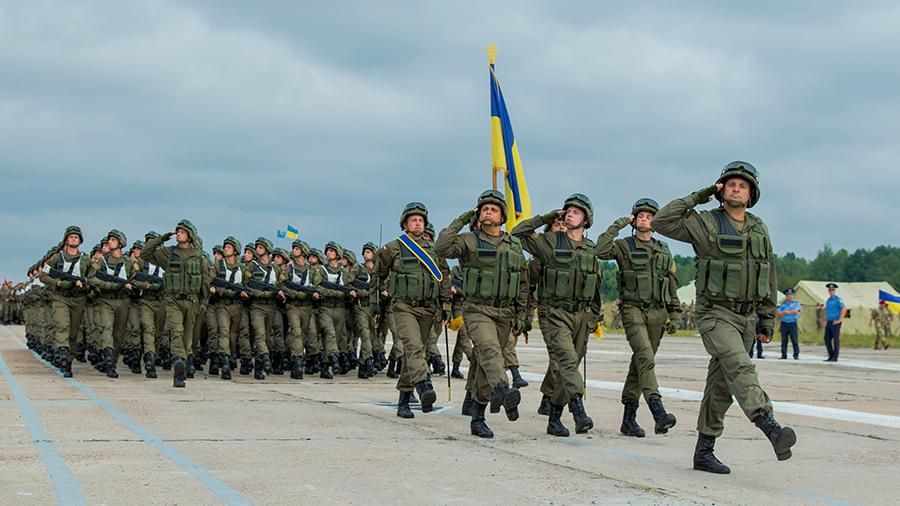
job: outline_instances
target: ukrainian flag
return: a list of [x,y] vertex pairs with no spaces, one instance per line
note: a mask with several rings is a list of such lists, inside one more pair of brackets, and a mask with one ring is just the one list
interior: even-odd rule
[[287,238],[294,239],[298,238],[298,230],[292,226],[288,225],[286,230],[286,234]]
[[885,302],[887,306],[892,312],[896,314],[900,314],[900,296],[898,296],[882,290],[879,290],[879,299]]
[[531,204],[522,166],[508,112],[492,61],[490,65],[492,152],[492,160],[493,170],[503,173],[505,177],[505,195],[508,209],[506,226],[508,231],[512,230],[518,223],[531,217]]

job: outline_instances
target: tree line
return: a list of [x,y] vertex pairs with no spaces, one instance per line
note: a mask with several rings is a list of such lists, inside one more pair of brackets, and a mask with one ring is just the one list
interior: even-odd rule
[[[778,275],[778,289],[783,290],[796,285],[799,280],[862,282],[872,282],[887,281],[896,289],[900,290],[900,247],[882,245],[870,250],[860,248],[851,253],[844,249],[835,251],[830,244],[825,244],[814,259],[808,260],[791,252],[781,255],[776,255],[776,268]],[[695,279],[696,267],[694,256],[675,255],[674,259],[676,264],[679,287],[687,285]],[[603,263],[603,292],[610,301],[618,297],[616,277],[617,269],[615,262],[609,261]]]

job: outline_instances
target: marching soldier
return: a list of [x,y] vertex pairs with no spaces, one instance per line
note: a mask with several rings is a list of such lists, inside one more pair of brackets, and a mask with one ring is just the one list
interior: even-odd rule
[[[140,307],[143,291],[135,279],[131,279],[133,288],[130,292],[130,297],[125,335],[122,347],[123,362],[127,365],[133,374],[140,374],[142,353]],[[139,256],[143,245],[143,241],[137,240],[132,245],[127,254],[128,261],[133,264],[135,276],[140,270],[140,261]]]
[[[715,184],[673,201],[659,210],[653,221],[654,228],[664,236],[691,244],[697,257],[697,297],[696,312],[697,324],[704,346],[711,357],[697,427],[699,433],[694,455],[694,469],[721,474],[728,474],[731,470],[714,456],[714,442],[723,433],[725,414],[735,397],[745,414],[769,439],[779,460],[789,459],[797,437],[792,428],[780,426],[774,418],[771,400],[760,385],[755,368],[746,352],[756,338],[769,343],[773,334],[776,299],[776,274],[771,242],[767,228],[761,219],[746,210],[757,204],[761,193],[756,169],[749,163],[737,161],[726,165]],[[695,211],[695,207],[709,201],[714,195],[721,206],[711,211]],[[757,316],[761,332],[757,334]]]
[[[653,238],[652,221],[659,208],[655,200],[643,197],[633,205],[630,216],[617,219],[598,239],[597,254],[602,260],[616,260],[618,267],[618,291],[620,298],[619,306],[628,342],[633,352],[621,399],[624,406],[623,420],[620,430],[626,436],[644,437],[645,433],[636,420],[639,398],[642,394],[655,420],[655,434],[664,434],[677,423],[675,416],[666,412],[662,402],[655,371],[655,356],[666,327],[677,321],[680,303],[677,296],[677,279],[674,260],[666,243]],[[624,239],[615,239],[621,229],[629,226],[633,228],[634,234]]]
[[320,286],[325,283],[331,286],[343,286],[346,278],[345,270],[340,265],[341,252],[339,246],[332,241],[325,245],[325,263],[314,265],[312,272],[312,283],[316,285],[317,293],[313,295],[314,300],[319,300],[319,312],[317,322],[322,335],[322,344],[324,355],[328,359],[322,361],[320,377],[330,379],[335,374],[346,374],[349,369],[346,352],[348,344],[346,321],[345,296],[344,292],[336,288],[327,288]]
[[[232,357],[236,357],[237,351],[237,344],[239,337],[243,312],[243,301],[249,298],[247,291],[234,288],[223,288],[212,286],[210,290],[216,295],[218,302],[213,306],[215,313],[218,332],[218,339],[217,348],[219,359],[221,379],[230,381]],[[240,261],[241,243],[231,235],[224,239],[222,247],[223,257],[216,265],[216,278],[238,287],[243,283],[243,267]]]
[[[173,356],[173,387],[184,388],[187,375],[187,353],[192,350],[192,330],[201,302],[205,302],[210,294],[209,285],[210,281],[208,260],[200,248],[200,239],[195,226],[186,219],[178,222],[174,231],[147,241],[141,253],[141,260],[160,266],[164,270],[163,279],[165,294],[166,320],[165,327],[171,334],[171,352]],[[162,247],[174,235],[178,243],[174,246]]]
[[243,279],[259,283],[249,288],[248,292],[251,296],[250,313],[250,322],[253,338],[253,346],[255,350],[254,378],[260,380],[265,379],[267,373],[272,373],[273,365],[270,358],[268,344],[271,340],[272,327],[276,315],[275,298],[285,298],[284,293],[277,288],[280,282],[280,271],[270,258],[274,248],[271,241],[263,237],[259,237],[255,243],[255,259],[248,264],[244,273]]
[[379,291],[375,287],[377,284],[377,275],[375,263],[375,258],[378,248],[373,242],[367,242],[362,249],[363,262],[364,270],[368,273],[370,278],[369,282],[371,286],[370,295],[370,299],[372,318],[372,328],[371,332],[373,352],[374,366],[377,371],[381,371],[389,363],[385,353],[385,334],[381,332],[377,320],[382,317],[381,303]]
[[[463,291],[466,299],[463,308],[463,320],[474,346],[474,356],[471,363],[466,396],[475,402],[470,427],[471,434],[483,438],[493,438],[493,433],[485,421],[485,409],[490,402],[492,412],[498,412],[502,404],[510,421],[518,420],[518,405],[522,399],[518,389],[509,387],[503,355],[503,344],[514,333],[524,329],[528,302],[528,283],[525,257],[520,240],[502,231],[501,226],[506,222],[507,206],[503,194],[495,190],[487,190],[479,196],[475,209],[464,212],[440,233],[435,249],[438,254],[446,258],[458,258],[463,272]],[[470,224],[471,232],[459,233],[466,224]]]
[[[307,288],[309,291],[293,290],[284,285],[283,290],[287,296],[286,307],[288,326],[288,345],[290,352],[290,378],[295,379],[302,379],[306,368],[306,340],[311,338],[315,332],[311,292],[313,288],[307,256],[309,252],[309,245],[298,239],[292,242],[291,263],[285,267],[284,280],[291,283]],[[318,359],[317,355],[309,355],[310,362]],[[308,369],[309,374],[313,374],[312,369]]]
[[100,346],[104,353],[103,370],[109,378],[118,378],[116,367],[118,356],[125,336],[132,286],[129,280],[134,276],[135,264],[123,254],[122,249],[127,243],[125,234],[113,228],[107,236],[109,252],[103,255],[88,275],[88,282],[98,290],[99,325],[101,329]]
[[[285,300],[277,298],[275,306],[276,311],[273,320],[272,340],[269,347],[272,356],[273,368],[273,374],[279,375],[283,375],[285,369],[290,369],[290,355],[287,342],[288,338],[288,334],[286,322],[286,311]],[[274,249],[273,256],[273,262],[279,270],[279,280],[283,279],[285,271],[291,261],[291,255],[284,249],[279,247]]]
[[880,300],[879,305],[877,309],[872,310],[871,318],[869,323],[870,327],[874,325],[876,332],[876,339],[874,347],[875,350],[887,350],[890,346],[885,337],[892,337],[892,331],[891,327],[893,320],[893,315],[884,300]]
[[[55,331],[53,337],[53,342],[60,365],[59,367],[65,377],[72,377],[70,350],[70,342],[75,342],[83,318],[86,302],[86,294],[87,286],[84,280],[90,267],[90,262],[87,256],[78,249],[83,242],[83,234],[78,226],[70,226],[64,232],[63,245],[58,252],[48,258],[38,278],[48,289]],[[54,278],[50,273],[52,269],[81,279],[74,281]]]
[[397,385],[399,396],[397,416],[404,418],[414,418],[409,406],[414,389],[418,392],[423,413],[430,413],[437,398],[428,374],[428,366],[425,359],[425,346],[437,311],[441,311],[444,304],[444,314],[449,314],[450,282],[442,283],[443,275],[440,266],[436,263],[434,245],[423,237],[428,218],[427,206],[419,202],[411,202],[405,206],[399,221],[403,234],[383,246],[376,256],[377,282],[383,298],[390,298],[397,332],[393,339],[402,341],[404,353],[400,375]]
[[361,379],[373,378],[377,373],[374,362],[372,339],[373,320],[374,316],[373,309],[376,303],[377,286],[375,282],[374,261],[369,261],[360,265],[355,265],[355,255],[348,249],[345,253],[349,253],[353,263],[348,271],[348,283],[352,288],[351,294],[352,300],[352,325],[354,340],[359,339],[358,371],[357,376]]
[[[142,260],[139,254],[137,260],[138,271],[147,277],[143,280],[133,280],[133,284],[141,290],[141,296],[137,302],[140,324],[140,340],[143,344],[143,359],[146,378],[156,378],[157,350],[165,350],[166,364],[170,365],[169,342],[163,338],[163,328],[165,324],[166,316],[164,301],[163,279],[164,269],[150,261]],[[145,242],[160,236],[157,232],[151,231],[144,236]]]
[[[583,401],[584,383],[578,367],[586,355],[589,332],[595,328],[600,316],[600,291],[602,273],[599,260],[596,256],[594,243],[585,236],[585,230],[591,226],[593,219],[592,202],[584,194],[576,193],[566,199],[562,209],[523,221],[513,229],[512,234],[521,239],[524,248],[541,262],[543,271],[539,287],[539,316],[545,341],[550,355],[553,391],[550,395],[550,411],[547,433],[556,436],[567,437],[570,431],[560,422],[563,406],[567,403],[576,423],[576,433],[584,433],[593,428],[593,421],[585,412]],[[560,218],[565,222],[566,232],[535,233],[536,228],[546,225],[551,225]]]

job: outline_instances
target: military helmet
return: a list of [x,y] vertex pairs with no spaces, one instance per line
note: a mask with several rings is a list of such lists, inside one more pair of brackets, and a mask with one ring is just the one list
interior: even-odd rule
[[244,251],[255,251],[255,241],[248,241],[244,243]]
[[301,252],[305,255],[308,255],[310,249],[309,245],[302,240],[301,239],[297,239],[292,242],[292,248],[296,247],[300,248]]
[[317,258],[320,264],[326,263],[325,262],[325,256],[322,251],[319,250],[315,248],[311,248],[310,251],[309,256]]
[[591,200],[586,195],[579,193],[574,193],[565,200],[563,207],[564,210],[571,206],[582,210],[585,214],[585,229],[590,228],[593,221],[593,209]]
[[363,245],[361,252],[361,254],[364,254],[367,249],[371,250],[373,253],[377,253],[378,248],[375,244],[371,242],[368,242]]
[[281,256],[285,262],[289,262],[291,258],[290,254],[284,248],[278,247],[274,249],[273,255],[276,256]]
[[507,206],[505,196],[500,191],[491,189],[483,192],[479,197],[477,201],[476,207],[480,212],[480,209],[484,204],[491,203],[498,205],[501,210],[501,218],[504,223],[507,219]]
[[433,240],[436,236],[435,230],[432,224],[430,222],[426,224],[425,229],[425,233],[429,234]]
[[214,245],[212,249],[213,253],[214,254],[218,253],[224,256],[224,253],[223,246],[219,245]]
[[149,231],[145,234],[144,239],[146,241],[157,238],[161,235],[157,232],[152,230],[150,231]]
[[659,207],[658,203],[654,200],[650,198],[642,198],[635,202],[632,208],[631,214],[636,217],[639,212],[644,211],[649,212],[654,215],[659,211]]
[[423,217],[427,227],[428,221],[428,211],[426,205],[420,202],[409,202],[404,208],[399,219],[401,229],[405,229],[404,226],[408,217],[414,215],[419,215]]
[[[750,201],[746,208],[752,208],[759,200],[761,193],[758,179],[759,175],[757,169],[749,163],[741,161],[735,161],[726,165],[723,169],[719,178],[716,183],[723,184],[730,179],[737,177],[744,179],[750,184]],[[722,192],[721,190],[714,195],[719,202],[723,201]]]
[[144,245],[144,242],[140,240],[136,240],[131,246],[131,250],[138,249],[143,249]]
[[357,258],[355,254],[352,250],[346,249],[343,253],[343,257],[347,259],[349,263],[349,264],[353,265],[357,263]]
[[342,257],[343,255],[343,250],[339,244],[334,241],[330,241],[325,245],[324,250],[326,253],[328,249],[334,249],[336,253],[338,258]]
[[95,255],[94,254],[102,251],[102,245],[98,243],[99,244],[94,245],[94,246],[91,251],[91,255]]
[[222,247],[223,249],[223,255],[224,253],[224,245],[231,244],[234,249],[236,254],[239,254],[241,250],[241,243],[237,239],[232,236],[227,236],[223,241]]
[[272,241],[262,236],[257,238],[254,244],[257,246],[261,245],[266,248],[267,252],[271,254],[274,249]]
[[127,240],[124,233],[116,229],[111,229],[107,235],[107,238],[114,237],[118,240],[120,248],[124,249],[127,244]]
[[83,235],[81,229],[77,226],[73,225],[66,228],[63,238],[63,243],[67,239],[69,235],[73,234],[77,234],[80,240],[79,245],[83,243],[84,241]]
[[176,224],[176,229],[181,228],[185,230],[189,233],[191,241],[194,241],[200,237],[195,226],[190,221],[186,219],[182,219]]

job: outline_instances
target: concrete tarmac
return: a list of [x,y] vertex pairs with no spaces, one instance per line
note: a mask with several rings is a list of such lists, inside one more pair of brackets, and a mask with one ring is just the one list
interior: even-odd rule
[[482,440],[469,435],[469,419],[460,415],[464,381],[452,380],[452,401],[448,401],[447,377],[434,377],[439,409],[407,421],[396,417],[396,383],[381,374],[370,380],[357,380],[355,372],[326,381],[313,376],[297,382],[287,375],[258,380],[236,374],[230,383],[200,372],[184,389],[172,389],[170,371],[151,381],[120,366],[120,379],[110,380],[85,364],[75,363],[73,380],[64,379],[24,347],[24,328],[0,326],[0,504],[375,504],[896,504],[900,491],[900,351],[842,350],[840,363],[823,363],[824,347],[803,347],[800,360],[779,360],[779,344],[766,345],[766,360],[755,360],[762,384],[775,402],[778,422],[794,427],[799,437],[792,460],[777,462],[770,444],[735,404],[729,412],[724,436],[717,441],[716,455],[733,469],[731,475],[717,476],[691,469],[696,420],[708,360],[699,338],[664,338],[655,367],[666,407],[678,417],[678,425],[666,435],[654,435],[652,417],[643,401],[637,418],[649,435],[642,439],[621,436],[620,390],[631,355],[624,336],[612,334],[589,343],[586,409],[596,424],[590,433],[577,436],[568,410],[562,419],[573,433],[568,439],[545,435],[546,418],[535,413],[541,397],[538,387],[548,359],[539,332],[532,332],[527,345],[520,339],[518,353],[524,377],[532,383],[522,390],[521,419],[510,423],[502,413],[487,417],[496,439]]

